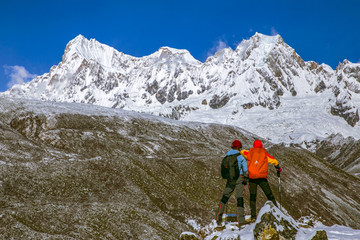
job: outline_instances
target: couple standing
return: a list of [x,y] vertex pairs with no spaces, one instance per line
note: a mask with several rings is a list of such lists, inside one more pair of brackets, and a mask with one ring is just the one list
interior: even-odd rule
[[239,227],[245,223],[244,212],[243,186],[247,185],[249,182],[250,198],[251,221],[256,221],[256,204],[257,186],[259,185],[265,194],[267,198],[277,206],[277,204],[273,195],[269,184],[267,180],[268,170],[268,163],[273,164],[277,170],[278,177],[282,170],[277,160],[270,156],[263,147],[262,141],[258,140],[254,141],[253,147],[249,151],[245,150],[241,150],[242,146],[241,142],[239,140],[235,140],[232,144],[232,150],[228,151],[226,155],[231,156],[235,155],[237,162],[236,166],[239,168],[239,174],[236,178],[227,180],[226,186],[216,214],[216,220],[218,225],[221,225],[222,221],[222,217],[226,204],[234,190],[236,189],[237,209],[237,218],[239,225]]

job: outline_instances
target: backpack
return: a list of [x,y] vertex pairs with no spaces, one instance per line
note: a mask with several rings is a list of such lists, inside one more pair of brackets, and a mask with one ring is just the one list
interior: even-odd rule
[[228,155],[223,158],[221,165],[221,175],[223,179],[234,180],[238,178],[240,173],[238,165],[237,157],[241,154],[239,153],[232,155]]
[[248,163],[247,161],[248,166],[249,178],[252,179],[267,178],[268,172],[268,159],[266,150],[263,148],[253,148],[249,150],[248,157],[247,156]]

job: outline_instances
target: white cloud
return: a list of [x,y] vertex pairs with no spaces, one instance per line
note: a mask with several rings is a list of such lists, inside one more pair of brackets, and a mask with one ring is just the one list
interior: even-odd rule
[[7,84],[7,85],[9,88],[17,84],[22,84],[37,77],[37,76],[38,75],[29,73],[25,68],[26,67],[15,65],[16,66],[12,66],[4,65],[5,74],[9,76],[10,80]]
[[208,57],[213,55],[217,52],[225,48],[228,48],[229,46],[226,40],[219,39],[214,45],[208,52],[207,55]]
[[279,32],[273,27],[271,27],[271,35],[274,36],[279,34]]

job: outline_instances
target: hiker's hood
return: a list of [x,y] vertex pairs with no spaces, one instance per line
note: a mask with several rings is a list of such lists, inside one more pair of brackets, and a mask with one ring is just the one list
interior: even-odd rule
[[256,148],[262,148],[263,146],[262,142],[259,140],[255,140],[253,144],[253,147]]

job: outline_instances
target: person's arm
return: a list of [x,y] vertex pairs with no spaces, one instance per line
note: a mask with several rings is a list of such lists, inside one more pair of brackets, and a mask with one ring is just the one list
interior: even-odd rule
[[268,162],[276,167],[279,166],[279,162],[273,157],[269,154],[267,153],[266,153],[268,161]]
[[241,176],[242,175],[243,175],[248,172],[247,166],[247,162],[245,158],[241,155],[240,154],[237,158],[239,168]]
[[242,182],[244,185],[248,185],[247,184],[249,180],[249,178],[247,166],[247,162],[245,158],[241,155],[240,154],[237,158],[238,162],[238,165],[240,170],[240,174],[242,178]]
[[280,173],[282,172],[282,168],[280,166],[279,162],[273,157],[267,153],[265,154],[267,154],[268,162],[273,165],[274,165],[277,171],[278,178],[279,176],[280,178]]

